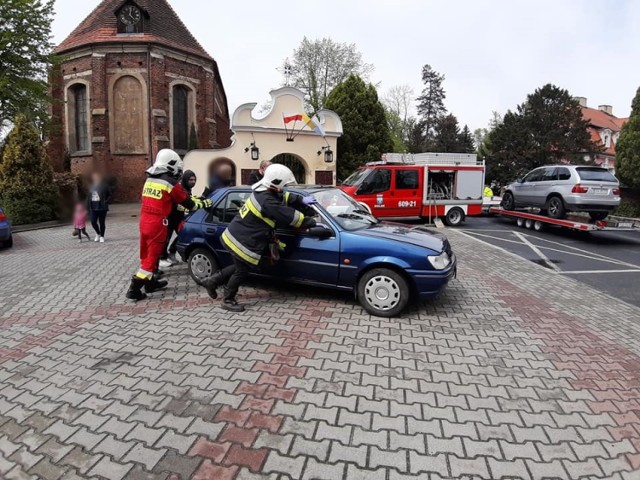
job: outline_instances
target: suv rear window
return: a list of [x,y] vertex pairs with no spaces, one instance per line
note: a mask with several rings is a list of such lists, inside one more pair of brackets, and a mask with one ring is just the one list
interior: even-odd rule
[[607,169],[595,167],[579,167],[575,169],[582,180],[595,181],[618,182],[614,175],[610,173]]

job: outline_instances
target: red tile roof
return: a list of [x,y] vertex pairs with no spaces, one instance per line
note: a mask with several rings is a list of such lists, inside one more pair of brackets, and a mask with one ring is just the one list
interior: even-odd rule
[[619,132],[628,119],[624,118],[618,118],[600,110],[587,107],[582,107],[582,113],[585,120],[589,121],[592,126],[599,128],[607,128],[615,132]]
[[117,35],[117,20],[115,12],[124,4],[126,0],[103,0],[75,30],[54,50],[58,53],[67,53],[75,49],[90,45],[104,43],[153,43],[169,47],[204,58],[212,60],[210,56],[193,36],[177,15],[167,0],[136,0],[135,3],[149,15],[144,20],[144,34],[136,35]]

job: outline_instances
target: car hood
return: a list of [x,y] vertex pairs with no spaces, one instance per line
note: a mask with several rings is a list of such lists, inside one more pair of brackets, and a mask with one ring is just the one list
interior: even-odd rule
[[445,235],[420,225],[412,226],[390,222],[381,222],[364,229],[358,230],[350,233],[362,236],[378,238],[406,243],[432,250],[436,252],[440,252],[446,249],[448,245],[448,241]]

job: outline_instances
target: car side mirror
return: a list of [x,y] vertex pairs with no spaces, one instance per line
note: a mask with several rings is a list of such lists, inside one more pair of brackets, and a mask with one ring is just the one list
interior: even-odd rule
[[517,180],[516,178],[516,182],[520,184],[524,183],[526,181],[522,178],[518,178]]
[[325,239],[323,238],[329,238],[333,236],[333,230],[328,227],[320,224],[308,229],[308,234],[317,238]]

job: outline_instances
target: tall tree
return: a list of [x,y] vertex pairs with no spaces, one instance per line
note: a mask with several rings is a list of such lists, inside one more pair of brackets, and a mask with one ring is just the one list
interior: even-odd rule
[[640,87],[638,89],[632,103],[632,111],[629,120],[622,128],[618,142],[616,145],[616,173],[624,185],[640,188]]
[[457,118],[452,114],[450,114],[439,118],[434,127],[434,135],[433,148],[435,152],[453,153],[459,151],[459,147],[460,131]]
[[439,118],[447,112],[444,103],[446,96],[443,86],[445,76],[433,70],[431,66],[427,64],[422,68],[422,79],[424,86],[421,94],[417,99],[417,111],[424,126],[425,148],[428,148],[434,137],[434,129]]
[[334,88],[326,99],[326,107],[336,112],[341,117],[344,133],[338,140],[337,177],[342,180],[352,173],[355,169],[369,161],[378,161],[383,153],[389,152],[393,147],[389,126],[386,119],[384,105],[379,101],[376,88],[355,75],[351,75],[347,80]]
[[399,85],[393,87],[382,97],[382,101],[385,106],[387,112],[387,116],[394,144],[394,151],[398,152],[402,152],[406,150],[406,146],[409,135],[409,129],[411,117],[411,110],[414,99],[414,90],[408,85]]
[[48,118],[48,95],[47,76],[54,59],[51,40],[51,25],[54,13],[54,0],[1,0],[0,5],[0,124],[6,124],[22,112],[43,123]]
[[518,106],[515,112],[508,112],[497,127],[491,132],[488,139],[491,146],[490,160],[494,165],[499,164],[505,169],[501,174],[512,178],[536,167],[565,160],[584,164],[586,158],[592,155],[600,149],[592,141],[587,129],[589,122],[583,119],[579,103],[566,90],[553,85],[547,84],[528,96],[525,102]]
[[424,152],[424,146],[425,142],[424,133],[424,126],[421,121],[420,121],[415,118],[411,117],[408,122],[407,129],[407,136],[405,143],[406,148],[409,153],[420,153]]
[[45,149],[38,129],[26,116],[21,114],[17,118],[13,129],[9,135],[4,146],[2,162],[0,162],[0,202],[16,224],[34,223],[54,219],[57,211],[59,196],[59,190],[53,182],[53,172],[47,160]]
[[458,153],[472,153],[475,151],[475,147],[473,137],[468,125],[465,124],[458,138]]
[[344,81],[351,75],[356,75],[366,79],[374,67],[364,62],[361,54],[354,44],[335,42],[331,38],[309,39],[305,36],[299,46],[294,50],[292,58],[285,60],[281,70],[284,76],[284,85],[292,85],[304,91],[309,105],[314,112],[322,108],[329,93],[335,87]]

